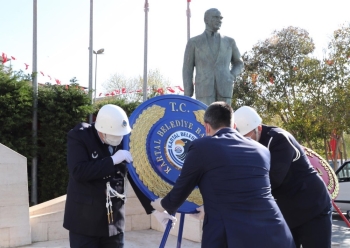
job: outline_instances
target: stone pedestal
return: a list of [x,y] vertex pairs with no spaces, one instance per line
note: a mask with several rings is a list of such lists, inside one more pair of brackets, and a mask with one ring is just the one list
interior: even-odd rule
[[0,143],[0,247],[17,247],[22,245],[31,244],[31,235],[29,217],[28,189],[27,170],[27,158],[12,150]]

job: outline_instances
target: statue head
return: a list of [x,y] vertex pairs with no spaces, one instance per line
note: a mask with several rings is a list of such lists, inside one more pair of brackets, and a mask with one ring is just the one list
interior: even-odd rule
[[214,8],[210,8],[212,9],[207,10],[204,15],[204,21],[206,25],[206,29],[208,29],[215,32],[219,30],[221,26],[223,17],[222,18],[221,13],[218,9]]

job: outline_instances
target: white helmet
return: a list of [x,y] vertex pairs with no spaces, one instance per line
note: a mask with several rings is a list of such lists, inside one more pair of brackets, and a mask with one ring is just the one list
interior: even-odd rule
[[95,124],[95,128],[100,132],[106,134],[117,136],[123,136],[130,133],[131,129],[129,125],[129,121],[127,116],[124,110],[118,106],[111,104],[107,104],[102,107],[99,111],[96,118]]
[[262,119],[254,109],[248,106],[242,106],[234,112],[234,117],[237,130],[240,134],[244,135],[250,132],[256,128],[262,123]]

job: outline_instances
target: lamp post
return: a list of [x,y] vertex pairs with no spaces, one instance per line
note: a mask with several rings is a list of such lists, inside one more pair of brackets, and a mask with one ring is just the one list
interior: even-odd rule
[[104,50],[103,48],[98,50],[96,51],[98,52],[93,51],[93,52],[96,56],[95,72],[95,86],[94,99],[94,103],[96,99],[96,89],[97,91],[96,86],[97,70],[97,55],[102,54],[103,54]]
[[[92,104],[92,72],[93,48],[93,0],[90,0],[90,20],[89,39],[89,96],[91,104]],[[90,114],[89,115],[89,123],[91,124],[93,119],[92,117],[92,113]]]

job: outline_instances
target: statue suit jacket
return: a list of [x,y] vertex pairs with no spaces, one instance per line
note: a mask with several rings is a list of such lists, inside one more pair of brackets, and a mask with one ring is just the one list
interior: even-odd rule
[[233,82],[238,74],[240,74],[243,68],[243,64],[240,53],[237,47],[234,39],[222,35],[218,33],[220,41],[219,50],[217,54],[214,54],[211,49],[207,37],[207,30],[204,33],[189,40],[186,47],[183,66],[183,75],[184,95],[192,97],[194,90],[193,77],[194,67],[196,68],[195,87],[195,91],[196,97],[206,97],[214,95],[217,93],[222,97],[226,97],[231,98],[233,91]]
[[214,136],[201,138],[191,142],[181,173],[171,191],[161,201],[162,206],[170,213],[175,212],[187,198],[193,189],[198,186],[203,198],[205,213],[203,225],[202,247],[214,248],[225,247],[294,248],[295,246],[291,233],[278,207],[271,194],[270,182],[269,178],[270,154],[268,150],[257,142],[245,138],[232,128],[222,128]]

